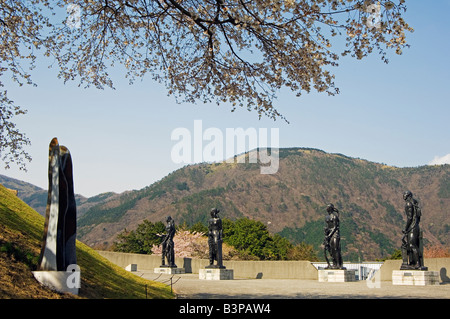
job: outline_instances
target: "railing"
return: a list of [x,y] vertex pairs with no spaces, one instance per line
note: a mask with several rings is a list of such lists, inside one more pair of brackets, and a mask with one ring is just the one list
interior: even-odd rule
[[[162,283],[168,286],[170,286],[171,290],[171,293],[173,293],[173,285],[177,283],[181,278],[181,277],[176,278],[175,282],[174,279],[174,275],[172,275],[169,279],[161,280],[163,281],[157,280],[161,277],[162,273],[159,276],[153,279],[150,279],[150,280]],[[148,298],[147,291],[147,285],[145,285],[146,300]],[[144,274],[144,273],[140,275],[141,278]],[[170,281],[170,285],[169,283]]]
[[[351,263],[345,263],[344,261],[344,267],[349,270],[356,270],[356,279],[359,280],[364,280],[368,279],[370,280],[381,267],[383,264],[383,262],[373,262]],[[323,262],[312,262],[313,266],[317,269],[323,269],[327,267],[327,263]]]

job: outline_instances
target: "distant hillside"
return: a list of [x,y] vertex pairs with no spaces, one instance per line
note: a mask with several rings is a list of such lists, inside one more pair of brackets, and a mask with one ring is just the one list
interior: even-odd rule
[[[0,184],[12,190],[17,190],[17,196],[41,215],[45,216],[46,207],[47,203],[48,191],[32,184],[9,177],[0,174]],[[104,202],[108,199],[118,194],[112,193],[106,193],[87,198],[78,194],[75,195],[77,206],[77,216],[79,217],[92,206],[100,202]]]
[[279,150],[280,166],[278,172],[272,175],[261,175],[259,164],[254,163],[240,164],[217,163],[186,166],[170,174],[161,180],[141,190],[131,191],[93,206],[79,219],[80,239],[93,247],[109,248],[118,234],[125,229],[132,230],[145,219],[155,222],[164,220],[170,214],[178,224],[185,223],[192,225],[199,221],[206,223],[211,207],[221,208],[221,216],[232,219],[246,217],[261,221],[266,224],[271,232],[279,233],[295,242],[304,241],[314,245],[318,250],[323,238],[323,223],[327,203],[332,202],[341,212],[343,254],[345,258],[367,260],[385,257],[399,247],[404,219],[404,202],[401,195],[407,189],[411,190],[420,202],[423,213],[422,225],[426,244],[439,244],[450,246],[450,216],[447,212],[450,202],[450,165],[397,168],[353,158],[340,154],[330,154],[314,149],[291,148]]
[[43,216],[45,215],[45,212],[47,200],[47,190],[45,190],[32,184],[12,178],[0,174],[0,184],[10,189],[17,190],[18,192],[17,196]]
[[36,269],[39,256],[44,225],[44,218],[9,191],[4,187],[0,185],[0,276],[1,280],[0,291],[0,299],[8,298],[17,299],[45,299],[78,298],[100,299],[105,298],[174,298],[169,288],[163,284],[145,280],[113,264],[101,256],[95,251],[77,240],[77,263],[81,269],[81,287],[79,297],[71,294],[60,294],[42,286],[34,278],[31,271]]

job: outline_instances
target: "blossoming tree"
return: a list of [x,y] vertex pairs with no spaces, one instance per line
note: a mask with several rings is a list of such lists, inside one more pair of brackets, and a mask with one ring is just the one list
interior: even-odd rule
[[[114,87],[107,71],[119,64],[125,65],[130,83],[148,74],[155,80],[165,84],[169,95],[173,95],[181,102],[204,102],[229,103],[232,109],[243,107],[274,119],[283,118],[272,102],[281,88],[289,88],[297,95],[314,90],[334,95],[338,93],[331,67],[337,67],[340,55],[350,55],[360,60],[376,50],[387,63],[386,52],[391,49],[400,55],[406,44],[406,32],[413,30],[401,17],[406,9],[405,0],[164,0],[59,0],[52,4],[47,0],[14,1],[0,0],[0,31],[2,38],[0,45],[0,90],[2,77],[8,73],[19,82],[31,83],[30,74],[24,70],[28,62],[32,66],[40,49],[45,56],[53,57],[59,67],[59,76],[63,81],[78,80],[81,86]],[[12,120],[9,116],[0,123],[1,151],[19,149],[28,142],[24,136],[7,129]],[[12,115],[23,112],[16,108],[3,90],[0,94],[0,109]],[[61,10],[68,12],[61,22]],[[24,158],[24,154],[19,151],[12,154]],[[338,49],[341,43],[345,43],[345,49]],[[12,143],[3,143],[9,137]]]

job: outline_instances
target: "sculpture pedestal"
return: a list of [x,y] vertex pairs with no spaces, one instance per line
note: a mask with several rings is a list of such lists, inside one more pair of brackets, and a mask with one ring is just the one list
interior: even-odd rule
[[125,267],[125,270],[132,272],[136,272],[137,270],[137,264],[129,264],[129,265]]
[[440,280],[439,279],[439,273],[436,271],[407,270],[406,270],[393,270],[392,275],[392,285],[416,285],[420,286],[433,285],[439,285]]
[[51,289],[61,293],[71,293],[77,295],[79,291],[80,285],[80,272],[53,271],[31,271],[36,280],[40,282],[43,285]]
[[234,273],[233,269],[217,268],[206,268],[204,269],[199,269],[199,279],[206,280],[233,280],[234,278]]
[[318,281],[321,282],[351,282],[356,281],[356,275],[355,277],[356,270],[336,269],[320,269],[322,270],[318,270]]
[[185,269],[183,268],[178,268],[164,267],[160,267],[158,268],[154,268],[154,273],[171,274],[183,274],[185,273]]

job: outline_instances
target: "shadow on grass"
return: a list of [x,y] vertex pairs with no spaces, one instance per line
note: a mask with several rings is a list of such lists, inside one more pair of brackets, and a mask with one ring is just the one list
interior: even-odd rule
[[81,269],[81,283],[80,296],[91,299],[102,299],[106,298],[119,299],[173,299],[175,295],[170,292],[170,288],[163,284],[147,280],[139,277],[113,264],[101,256],[92,249],[78,241],[77,246],[77,262]]

